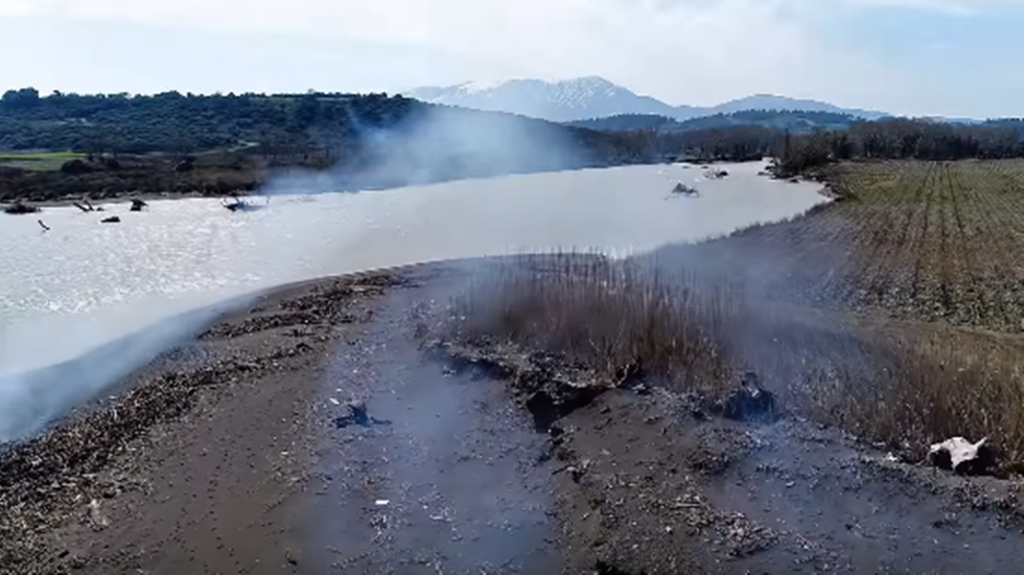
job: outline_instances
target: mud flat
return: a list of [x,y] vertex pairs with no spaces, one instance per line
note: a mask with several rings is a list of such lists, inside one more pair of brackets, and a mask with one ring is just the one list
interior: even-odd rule
[[118,393],[31,442],[14,448],[0,458],[0,573],[800,573],[863,572],[1016,573],[1024,524],[1015,481],[964,477],[898,461],[835,431],[790,416],[768,423],[730,421],[714,414],[700,398],[663,389],[638,376],[605,383],[586,367],[542,351],[482,340],[470,344],[446,340],[439,326],[451,319],[450,301],[492,264],[476,260],[325,279],[286,287],[259,300],[251,310],[226,317],[191,345],[169,352],[117,388]]

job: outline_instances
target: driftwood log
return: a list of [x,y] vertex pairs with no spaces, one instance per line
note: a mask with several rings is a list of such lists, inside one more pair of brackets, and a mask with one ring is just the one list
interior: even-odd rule
[[73,202],[73,205],[82,211],[87,213],[90,212],[97,211],[95,207],[87,200],[85,200],[81,203],[77,202]]

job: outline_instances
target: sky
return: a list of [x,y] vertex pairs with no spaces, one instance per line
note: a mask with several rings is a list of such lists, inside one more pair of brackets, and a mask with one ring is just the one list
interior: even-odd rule
[[559,79],[595,75],[672,104],[709,105],[757,93],[774,93],[899,114],[968,117],[1024,116],[1024,41],[1024,0],[170,0],[0,0],[0,90],[32,86],[42,91],[152,93],[169,90],[185,92],[302,92],[307,90],[392,93],[421,86],[521,78]]

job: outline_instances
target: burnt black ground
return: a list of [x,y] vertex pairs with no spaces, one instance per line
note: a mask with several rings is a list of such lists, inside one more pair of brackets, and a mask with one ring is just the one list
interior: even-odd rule
[[[842,434],[790,418],[765,426],[695,416],[695,400],[664,391],[594,390],[584,371],[558,365],[557,358],[507,347],[444,348],[446,355],[427,353],[431,328],[446,317],[448,299],[485,268],[479,263],[429,265],[400,273],[400,280],[354,282],[329,279],[289,288],[258,303],[254,310],[226,318],[185,354],[171,354],[120,389],[134,390],[96,411],[105,418],[134,397],[188,398],[173,415],[141,411],[135,426],[111,427],[110,457],[88,468],[56,468],[40,476],[21,475],[8,457],[0,465],[6,498],[18,494],[18,505],[3,509],[5,524],[28,526],[5,543],[32,543],[32,552],[0,572],[25,573],[538,573],[1017,573],[1023,540],[1017,481],[957,477],[924,467],[896,462]],[[527,404],[539,389],[556,397],[575,393],[548,432],[538,432]],[[336,426],[351,400],[364,401],[375,424]],[[66,458],[65,443],[43,443],[22,455]],[[60,429],[71,438],[91,419],[67,421]]]

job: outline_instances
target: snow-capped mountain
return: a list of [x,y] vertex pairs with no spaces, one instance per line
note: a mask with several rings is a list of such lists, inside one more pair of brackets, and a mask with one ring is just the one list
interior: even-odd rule
[[559,122],[563,122],[628,113],[656,114],[674,116],[677,112],[676,108],[648,96],[641,96],[599,77],[592,76],[555,82],[548,82],[532,79],[513,80],[497,83],[466,83],[448,87],[428,87],[412,90],[404,95],[428,102],[491,111],[501,111]]
[[642,96],[597,76],[592,76],[553,82],[531,79],[523,79],[492,83],[471,82],[447,87],[424,87],[409,91],[403,95],[428,102],[482,110],[507,112],[559,122],[564,122],[629,114],[654,114],[682,120],[722,113],[726,114],[744,110],[763,109],[839,112],[872,119],[884,116],[881,112],[845,109],[823,102],[761,94],[728,102],[714,107],[673,106],[649,96]]

